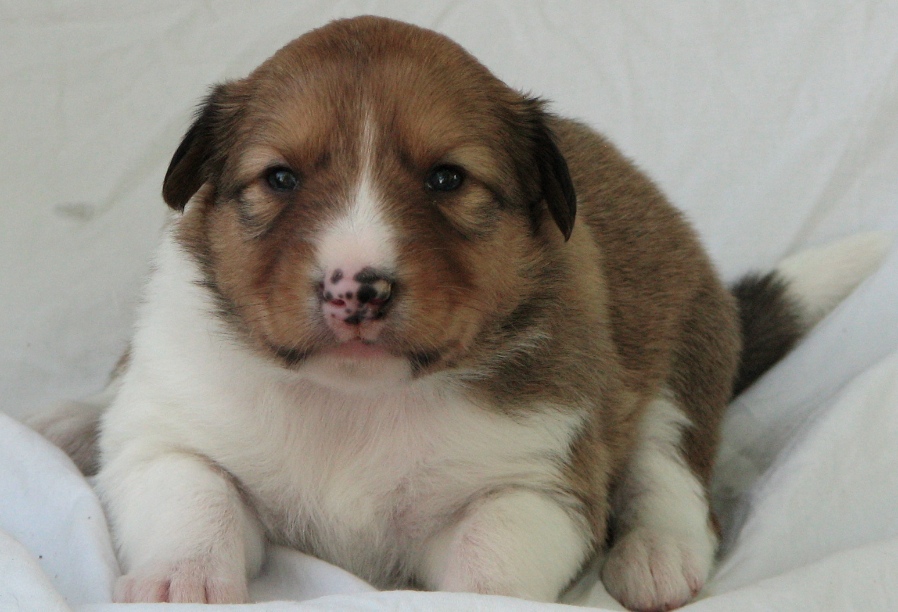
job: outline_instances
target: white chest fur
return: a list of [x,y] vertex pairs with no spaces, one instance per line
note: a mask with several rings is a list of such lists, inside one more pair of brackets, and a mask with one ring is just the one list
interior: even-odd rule
[[239,479],[251,494],[271,535],[306,548],[341,565],[367,575],[374,564],[385,570],[411,560],[423,541],[448,522],[472,499],[490,490],[517,486],[551,488],[559,482],[556,464],[546,458],[564,455],[577,420],[557,413],[537,414],[517,420],[485,411],[457,398],[441,396],[430,389],[412,389],[377,397],[343,395],[329,390],[285,385],[275,392],[263,390],[252,410],[256,418],[247,418],[246,427],[219,429],[203,450],[211,455]]

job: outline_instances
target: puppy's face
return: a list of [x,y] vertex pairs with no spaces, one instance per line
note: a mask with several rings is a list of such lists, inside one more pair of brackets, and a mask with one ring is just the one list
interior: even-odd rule
[[564,161],[551,139],[540,104],[509,89],[451,41],[435,33],[383,19],[365,18],[332,23],[289,44],[246,79],[220,86],[211,94],[171,162],[162,193],[171,207],[184,210],[178,237],[199,262],[224,316],[252,346],[286,366],[331,385],[384,385],[437,371],[476,365],[483,356],[513,342],[528,301],[549,288],[539,286],[547,252],[571,234],[574,215],[574,195]]

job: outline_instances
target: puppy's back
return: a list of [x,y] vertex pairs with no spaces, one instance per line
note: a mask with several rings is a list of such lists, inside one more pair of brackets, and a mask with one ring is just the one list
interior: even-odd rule
[[[635,391],[648,391],[665,381],[675,345],[682,340],[684,318],[689,317],[698,293],[711,310],[720,310],[724,318],[735,320],[735,302],[720,282],[694,231],[650,179],[603,137],[580,123],[564,119],[554,119],[552,126],[567,161],[578,196],[578,222],[589,234],[601,253],[601,272],[607,284],[612,335],[620,358],[628,373],[628,381]],[[735,324],[725,324],[719,330],[723,352],[738,353],[739,342]],[[722,377],[732,377],[732,372],[719,372]],[[724,358],[726,368],[734,367]]]

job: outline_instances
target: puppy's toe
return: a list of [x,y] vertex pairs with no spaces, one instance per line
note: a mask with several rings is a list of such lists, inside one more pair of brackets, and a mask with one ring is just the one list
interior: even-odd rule
[[116,603],[146,603],[167,602],[169,598],[169,578],[160,576],[141,575],[137,573],[130,573],[119,578],[116,583],[113,598]]
[[602,579],[609,593],[629,609],[645,612],[665,611],[677,608],[685,604],[699,592],[708,577],[713,559],[713,549],[709,550],[707,544],[681,534],[639,528],[623,536],[613,547],[609,553],[602,571]]
[[182,603],[246,603],[248,599],[247,580],[241,573],[225,571],[205,561],[192,559],[168,564],[139,569],[121,577],[116,583],[114,600],[119,603],[163,602]]

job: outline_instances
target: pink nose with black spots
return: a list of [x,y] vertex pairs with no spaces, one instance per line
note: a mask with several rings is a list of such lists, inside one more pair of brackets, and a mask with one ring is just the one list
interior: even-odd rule
[[367,322],[379,320],[385,315],[387,307],[393,295],[394,282],[389,274],[367,267],[353,273],[342,269],[335,269],[326,275],[322,285],[322,309],[326,320],[331,327],[359,326]]

